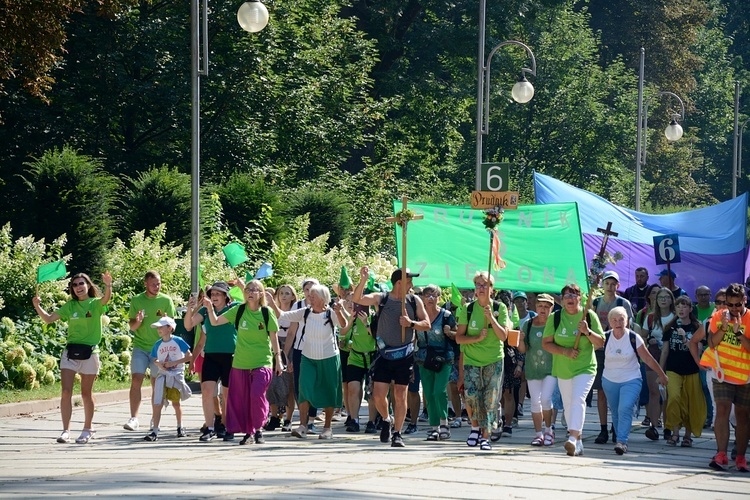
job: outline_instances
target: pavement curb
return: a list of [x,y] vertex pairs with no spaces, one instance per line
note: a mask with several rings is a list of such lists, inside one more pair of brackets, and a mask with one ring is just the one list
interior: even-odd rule
[[[60,402],[59,397],[53,399],[28,401],[16,403],[9,403],[0,405],[0,418],[19,416],[55,410],[60,407]],[[118,390],[98,393],[94,394],[96,405],[115,403],[128,400],[129,394],[129,389]],[[142,389],[142,394],[143,398],[148,398],[151,394],[151,387],[145,385]],[[73,396],[73,407],[82,405],[81,395],[78,394]]]

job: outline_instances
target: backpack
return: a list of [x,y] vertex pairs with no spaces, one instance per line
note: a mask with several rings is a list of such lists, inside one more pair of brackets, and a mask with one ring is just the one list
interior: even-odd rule
[[[466,311],[467,313],[467,324],[472,315],[475,302],[476,304],[476,300],[468,304]],[[493,300],[493,309],[494,313],[498,313],[500,308],[500,302]],[[506,325],[502,325],[500,326],[504,326]]]
[[[270,316],[269,308],[265,306],[261,306],[261,312],[263,317],[264,323],[264,328],[270,337],[270,333],[268,329],[268,324]],[[238,330],[241,318],[244,313],[247,305],[243,303],[239,305],[237,313],[234,324],[236,330]]]
[[[629,329],[628,328],[629,333],[629,337],[631,346],[639,362],[641,361],[640,356],[637,350],[636,339],[635,340],[636,333]],[[611,332],[606,332],[605,337],[604,350],[606,351],[607,344],[611,336]]]
[[[377,334],[379,315],[383,308],[386,304],[388,299],[388,292],[383,293],[376,312],[372,316],[370,320],[370,331],[373,337],[377,338]],[[410,304],[416,315],[417,308],[416,301],[416,297],[412,294],[408,294],[406,298],[408,304]]]
[[[557,331],[561,321],[561,317],[562,309],[558,310],[553,313],[553,321],[554,331]],[[589,323],[592,324],[591,320],[592,316],[590,315],[595,312],[587,308]]]
[[[303,318],[303,325],[298,344],[296,345],[300,345],[304,337],[306,329],[307,318],[311,312],[311,307],[306,307]],[[333,334],[335,338],[335,327],[332,320],[332,314],[330,306],[325,312],[325,319],[324,324],[330,324],[332,330],[332,334]]]
[[[616,296],[616,306],[614,307],[625,307],[625,300],[620,295]],[[595,311],[597,307],[601,300],[601,296],[593,300],[592,304],[594,309]]]

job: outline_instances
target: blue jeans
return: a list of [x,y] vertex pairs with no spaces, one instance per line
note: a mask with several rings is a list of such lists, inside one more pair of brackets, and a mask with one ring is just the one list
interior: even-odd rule
[[643,380],[640,377],[623,383],[614,383],[603,377],[602,380],[602,386],[606,396],[618,442],[627,444],[633,420],[633,412],[634,406],[638,403]]

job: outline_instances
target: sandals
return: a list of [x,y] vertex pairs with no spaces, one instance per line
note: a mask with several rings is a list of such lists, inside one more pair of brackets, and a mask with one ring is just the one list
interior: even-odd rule
[[473,428],[470,432],[468,437],[466,441],[467,446],[472,447],[476,447],[479,443],[480,435],[479,430],[475,430]]
[[679,436],[675,434],[676,435],[671,436],[666,442],[667,445],[671,447],[676,447],[679,441]]
[[682,443],[681,442],[681,447],[686,448],[691,448],[693,445],[693,441],[692,439],[688,437],[684,437]]
[[500,440],[502,433],[503,432],[501,427],[497,427],[496,429],[493,429],[490,435],[490,439],[492,442],[496,442]]
[[544,441],[543,437],[539,436],[537,436],[530,442],[531,446],[542,446],[544,445]]
[[449,427],[444,425],[441,425],[438,432],[439,440],[446,440],[450,439],[451,435],[451,433]]
[[84,429],[80,435],[76,440],[77,445],[78,444],[85,444],[95,437],[95,431],[94,431],[90,429]]
[[550,446],[554,445],[555,441],[554,430],[553,432],[545,433],[543,442],[544,446]]
[[481,439],[480,438],[479,443],[480,450],[485,451],[491,451],[492,447],[489,441],[485,439]]
[[426,441],[439,441],[440,439],[440,434],[438,430],[432,429],[434,430],[429,431],[427,436]]
[[56,441],[61,444],[65,444],[70,442],[70,434],[68,430],[64,430],[57,439]]

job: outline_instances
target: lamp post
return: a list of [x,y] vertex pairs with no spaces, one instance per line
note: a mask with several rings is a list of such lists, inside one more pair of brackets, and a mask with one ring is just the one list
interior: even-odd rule
[[745,120],[740,126],[739,118],[740,82],[736,80],[735,85],[734,110],[733,158],[732,171],[732,198],[736,198],[737,194],[737,188],[738,180],[741,175],[742,153],[742,137],[744,130],[750,119]]
[[480,0],[479,21],[478,75],[477,108],[477,129],[475,190],[481,190],[481,174],[483,135],[488,134],[489,114],[490,66],[492,58],[500,47],[508,45],[516,45],[525,49],[531,60],[531,68],[522,68],[519,79],[512,88],[512,96],[515,101],[522,104],[531,100],[534,94],[534,87],[526,78],[526,74],[536,75],[536,64],[534,55],[530,48],[521,42],[513,40],[509,40],[502,42],[493,48],[485,61],[484,50],[485,46],[486,0]]
[[683,129],[676,119],[684,120],[685,112],[684,104],[681,98],[673,92],[665,91],[659,91],[644,102],[643,96],[644,74],[645,49],[641,47],[640,58],[638,100],[637,135],[636,155],[635,202],[635,210],[640,212],[640,190],[641,172],[646,163],[647,135],[648,103],[655,97],[660,97],[665,95],[676,98],[679,102],[681,107],[681,113],[672,113],[672,120],[665,130],[665,136],[670,141],[677,141],[683,136]]
[[[200,181],[200,76],[208,76],[208,0],[191,0],[191,85],[192,89],[191,110],[191,270],[191,291],[195,293],[198,289],[200,225],[200,208],[199,203]],[[253,32],[261,31],[267,24],[269,16],[266,7],[258,0],[251,0],[244,3],[239,9],[237,14],[238,22],[244,31]]]
[[745,127],[750,121],[750,119],[748,119],[743,122],[739,128],[738,136],[737,159],[736,167],[734,172],[733,179],[733,198],[736,198],[737,184],[738,180],[741,176],[742,156],[742,139]]

